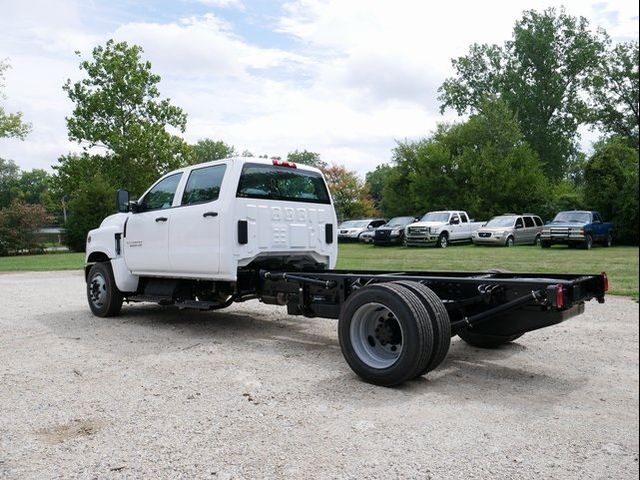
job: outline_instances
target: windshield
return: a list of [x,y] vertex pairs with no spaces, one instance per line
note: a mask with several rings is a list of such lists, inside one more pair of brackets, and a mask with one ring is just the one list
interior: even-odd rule
[[412,217],[394,217],[384,226],[389,227],[402,227],[414,222],[414,218]]
[[447,212],[429,212],[422,217],[420,221],[425,222],[448,222],[449,220],[449,213]]
[[516,217],[508,216],[510,217],[500,216],[501,217],[496,217],[487,222],[485,226],[488,227],[510,227],[514,224]]
[[591,221],[591,217],[590,213],[586,212],[561,212],[556,215],[553,221],[556,222],[582,223],[587,223]]
[[339,228],[345,229],[343,228],[362,228],[366,227],[369,223],[369,221],[365,220],[366,221],[359,220],[361,221],[346,221],[340,224]]
[[248,164],[244,164],[237,191],[237,197],[314,203],[329,204],[330,198],[321,174],[315,172],[287,167],[261,164]]

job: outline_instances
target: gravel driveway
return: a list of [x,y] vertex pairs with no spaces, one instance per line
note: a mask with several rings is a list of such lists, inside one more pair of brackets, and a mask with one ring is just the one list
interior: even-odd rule
[[609,297],[605,306],[590,302],[584,315],[563,324],[528,334],[511,346],[483,352],[454,339],[449,355],[439,369],[400,388],[388,389],[362,383],[348,368],[338,346],[335,321],[288,317],[284,309],[250,302],[219,312],[197,312],[147,305],[125,306],[121,317],[101,320],[89,314],[81,272],[0,274],[0,478],[252,478],[638,478],[638,304],[626,298]]

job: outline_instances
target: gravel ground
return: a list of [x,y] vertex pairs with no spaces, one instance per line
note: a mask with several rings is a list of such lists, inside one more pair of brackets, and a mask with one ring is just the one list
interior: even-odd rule
[[493,351],[480,351],[455,339],[446,361],[430,375],[392,390],[361,383],[344,362],[337,342],[335,321],[288,317],[283,309],[252,302],[220,312],[183,311],[148,305],[124,306],[123,315],[114,319],[93,318],[85,302],[83,276],[78,272],[0,274],[0,477],[7,478],[590,478],[638,479],[638,304],[626,298],[610,297],[605,305],[589,303],[585,314],[558,326],[527,334],[513,345]]

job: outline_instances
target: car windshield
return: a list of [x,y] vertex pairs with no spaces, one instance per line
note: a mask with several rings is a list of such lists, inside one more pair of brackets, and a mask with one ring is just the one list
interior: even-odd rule
[[516,217],[510,216],[506,217],[501,215],[500,217],[496,217],[487,222],[485,226],[488,227],[509,227],[513,226]]
[[421,218],[422,223],[423,222],[448,222],[449,220],[449,213],[447,212],[430,212],[426,214]]
[[405,226],[411,223],[413,223],[414,219],[413,217],[394,217],[384,226],[389,227],[400,227]]
[[590,214],[587,212],[561,212],[556,215],[553,221],[556,222],[582,223],[586,223],[590,222],[591,218]]
[[365,220],[361,220],[359,221],[346,221],[340,224],[339,228],[343,229],[348,228],[362,228],[366,227],[369,223],[369,221]]

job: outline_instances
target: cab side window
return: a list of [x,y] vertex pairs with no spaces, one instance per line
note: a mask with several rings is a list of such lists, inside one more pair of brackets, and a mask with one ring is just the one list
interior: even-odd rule
[[191,205],[209,202],[218,199],[222,182],[226,169],[226,165],[216,165],[192,170],[186,185],[181,201],[181,205]]
[[467,215],[465,213],[461,213],[461,219],[462,223],[468,223],[469,220],[468,219]]
[[158,183],[145,195],[140,203],[143,211],[156,210],[170,208],[172,205],[175,194],[182,175],[182,173],[178,173],[165,178]]
[[602,222],[602,220],[599,213],[598,212],[594,212],[593,217],[593,221],[597,223],[598,222]]
[[515,228],[523,228],[524,226],[523,220],[522,217],[518,217],[515,224]]
[[460,223],[460,219],[459,219],[458,215],[454,215],[451,217],[450,224],[458,224]]
[[371,222],[370,226],[371,225],[374,228],[380,227],[381,226],[385,224],[386,223],[382,220],[378,220]]
[[532,217],[524,217],[524,220],[526,228],[531,228],[535,226],[535,225],[534,221]]
[[534,221],[537,227],[538,226],[543,226],[543,222],[540,217],[533,217]]

